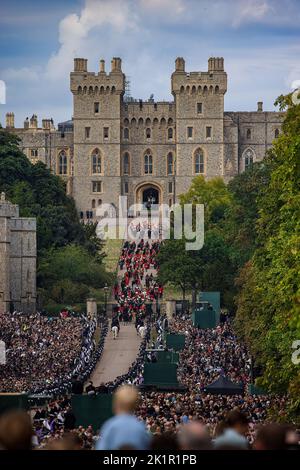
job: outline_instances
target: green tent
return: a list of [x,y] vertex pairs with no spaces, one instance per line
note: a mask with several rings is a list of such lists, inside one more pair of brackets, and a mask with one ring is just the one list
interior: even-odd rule
[[160,363],[174,363],[178,364],[179,360],[179,353],[172,351],[159,351],[156,353],[157,359],[157,361]]
[[161,363],[144,363],[144,386],[170,387],[178,387],[177,374],[177,364],[171,363]]
[[28,395],[24,393],[25,394],[15,393],[0,393],[0,415],[5,412],[11,410],[21,409],[22,410],[26,410],[29,408],[28,399]]
[[248,386],[248,391],[250,395],[267,395],[267,393],[261,388],[252,383],[251,382]]
[[72,410],[76,418],[76,426],[82,426],[86,427],[90,425],[92,426],[94,430],[98,430],[106,420],[112,417],[112,394],[100,394],[98,395],[72,395]]
[[215,313],[216,321],[216,325],[218,325],[220,320],[220,310],[221,312],[220,303],[220,292],[214,291],[216,292],[211,291],[213,292],[200,292],[199,297],[199,301],[202,302],[208,302],[212,306]]
[[215,311],[207,308],[207,307],[204,303],[204,308],[201,308],[198,304],[192,314],[192,317],[193,325],[197,327],[202,329],[211,328],[215,328],[217,325]]
[[168,333],[166,339],[166,343],[167,349],[172,349],[176,351],[180,351],[184,349],[185,345],[185,335],[181,334]]

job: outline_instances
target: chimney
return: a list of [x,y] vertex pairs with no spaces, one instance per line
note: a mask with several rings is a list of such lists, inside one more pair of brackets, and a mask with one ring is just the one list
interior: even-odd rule
[[87,59],[81,58],[75,58],[74,61],[74,72],[87,72]]
[[121,59],[116,57],[114,57],[111,62],[111,72],[122,72],[121,67]]
[[175,61],[175,71],[178,72],[185,72],[185,60],[181,57],[177,57]]
[[30,120],[29,128],[30,127],[32,129],[37,129],[38,127],[38,122],[37,115],[33,114]]
[[224,58],[222,57],[210,57],[208,60],[208,72],[215,72],[215,71],[219,72],[223,72],[224,70]]
[[6,128],[12,128],[16,127],[14,125],[14,114],[13,112],[10,112],[6,113]]
[[263,112],[263,103],[264,102],[261,101],[257,102],[257,112]]
[[42,128],[45,130],[49,130],[53,129],[53,120],[51,119],[42,119]]
[[105,73],[105,60],[101,59],[100,62],[100,73]]

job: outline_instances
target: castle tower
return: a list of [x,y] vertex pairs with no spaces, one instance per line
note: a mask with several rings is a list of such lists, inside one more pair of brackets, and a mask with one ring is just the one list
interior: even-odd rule
[[223,127],[224,111],[224,96],[227,90],[227,75],[224,69],[224,58],[209,58],[208,63],[208,72],[186,72],[184,58],[177,58],[175,62],[175,70],[172,75],[172,93],[175,99],[176,111],[177,173],[180,177],[177,186],[178,193],[185,192],[188,188],[191,179],[186,178],[200,174],[208,178],[223,174],[223,159],[224,155],[223,142],[224,131]]
[[6,128],[13,128],[15,127],[14,122],[14,114],[13,112],[10,112],[6,113]]
[[34,312],[36,307],[36,220],[29,218],[19,218],[19,208],[6,200],[4,192],[2,193],[0,203],[0,312],[7,312],[11,309],[18,309],[26,313]]
[[113,58],[111,62],[111,69],[110,73],[105,73],[105,63],[103,58],[100,62],[99,72],[87,72],[87,59],[75,58],[74,63],[74,69],[70,77],[70,87],[73,94],[74,149],[73,197],[77,200],[77,207],[84,219],[95,215],[97,207],[103,203],[113,203],[118,206],[118,197],[121,192],[120,183],[120,122],[122,98],[125,90],[125,77],[122,71],[121,58]]

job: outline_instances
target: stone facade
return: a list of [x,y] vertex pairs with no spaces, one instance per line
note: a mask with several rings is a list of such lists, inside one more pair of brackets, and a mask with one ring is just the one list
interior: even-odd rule
[[88,72],[86,59],[74,59],[74,69],[70,77],[70,88],[73,95],[73,119],[54,128],[52,120],[43,120],[42,128],[38,128],[37,117],[27,118],[22,129],[14,129],[14,117],[12,113],[7,114],[7,127],[20,135],[23,150],[32,161],[40,160],[66,180],[68,192],[73,196],[82,219],[94,218],[97,207],[103,203],[112,203],[118,206],[119,195],[127,195],[129,205],[149,200],[170,205],[177,200],[178,195],[186,191],[196,174],[203,174],[205,178],[220,176],[226,181],[244,170],[247,165],[263,159],[266,151],[280,132],[284,114],[277,112],[264,112],[260,101],[256,112],[224,112],[224,96],[227,90],[227,75],[224,70],[224,58],[209,58],[206,72],[186,72],[184,58],[177,58],[171,80],[171,89],[175,101],[169,102],[139,101],[125,98],[125,78],[119,58],[112,58],[110,73],[106,73],[104,60],[100,61],[99,72]]
[[2,193],[0,203],[0,313],[12,310],[19,310],[28,313],[35,312],[36,306],[36,219],[32,218],[20,218],[18,206],[12,204],[5,199],[4,193]]

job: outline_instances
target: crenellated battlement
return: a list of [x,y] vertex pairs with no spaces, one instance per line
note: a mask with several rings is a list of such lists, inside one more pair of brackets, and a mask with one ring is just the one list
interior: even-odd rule
[[227,90],[227,75],[224,69],[224,58],[208,58],[208,71],[199,71],[185,72],[185,63],[183,58],[177,58],[175,61],[175,70],[172,75],[172,92],[174,95],[179,94],[189,94],[187,95],[196,94],[204,95],[215,94],[225,94]]
[[125,76],[122,71],[122,63],[121,59],[116,57],[111,60],[111,71],[108,73],[105,72],[105,62],[102,58],[99,63],[99,72],[89,72],[87,69],[87,59],[75,58],[74,61],[74,70],[70,75],[71,80],[70,85],[71,92],[75,95],[92,95],[117,94],[124,94],[125,90]]

